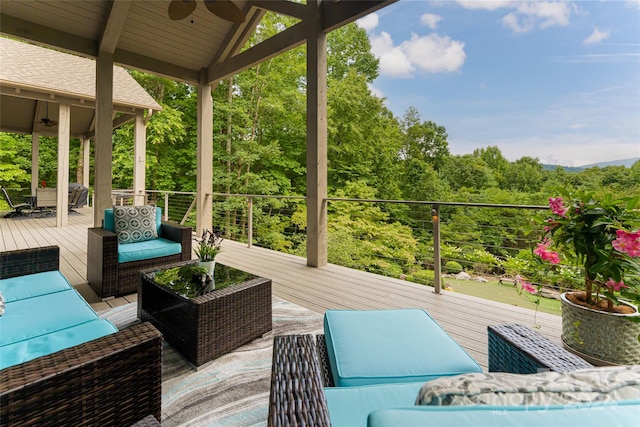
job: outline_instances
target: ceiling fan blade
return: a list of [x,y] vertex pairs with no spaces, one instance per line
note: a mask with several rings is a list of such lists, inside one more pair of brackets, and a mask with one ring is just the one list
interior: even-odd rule
[[185,18],[189,16],[195,10],[196,6],[195,0],[172,0],[168,8],[168,15],[171,20],[180,20]]
[[230,0],[204,0],[205,5],[208,10],[215,15],[234,23],[240,23],[244,22],[246,18],[242,11]]

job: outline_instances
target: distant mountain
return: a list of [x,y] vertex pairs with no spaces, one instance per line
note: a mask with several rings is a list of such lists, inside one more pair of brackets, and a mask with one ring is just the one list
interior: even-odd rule
[[543,164],[543,170],[554,170],[559,167],[564,168],[568,172],[579,172],[586,169],[594,167],[598,167],[603,168],[609,166],[621,166],[630,167],[636,162],[640,160],[640,157],[634,157],[636,158],[631,158],[611,161],[607,162],[594,163],[576,167],[568,166],[557,165]]

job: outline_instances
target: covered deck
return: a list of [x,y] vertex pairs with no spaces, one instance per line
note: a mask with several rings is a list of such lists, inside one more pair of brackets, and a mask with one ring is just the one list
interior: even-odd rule
[[[225,240],[222,253],[217,258],[220,262],[273,280],[273,295],[321,314],[328,309],[381,309],[415,307],[424,308],[486,371],[488,362],[487,339],[487,326],[504,323],[520,323],[530,327],[534,326],[534,312],[526,309],[447,291],[441,295],[435,294],[430,287],[329,264],[320,268],[309,267],[303,258]],[[101,302],[86,282],[87,260],[87,228],[92,226],[93,214],[91,208],[81,208],[76,215],[69,215],[69,227],[56,228],[56,218],[0,219],[0,251],[55,245],[59,246],[61,251],[61,271],[88,302],[98,311],[136,301],[137,294]],[[560,343],[561,320],[559,316],[537,313],[538,332],[556,343]]]

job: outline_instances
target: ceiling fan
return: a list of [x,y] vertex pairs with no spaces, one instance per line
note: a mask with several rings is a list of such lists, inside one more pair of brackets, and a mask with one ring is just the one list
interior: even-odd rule
[[[213,14],[219,17],[234,23],[240,23],[244,22],[246,18],[243,12],[230,0],[203,0],[206,8]],[[168,8],[168,15],[171,20],[181,20],[192,14],[196,8],[197,4],[196,0],[172,0]]]
[[41,123],[46,127],[52,127],[58,124],[58,122],[54,120],[49,119],[48,114],[48,103],[47,101],[46,106],[45,117],[40,120]]

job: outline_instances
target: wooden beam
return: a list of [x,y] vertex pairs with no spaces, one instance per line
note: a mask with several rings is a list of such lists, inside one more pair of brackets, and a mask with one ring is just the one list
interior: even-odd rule
[[112,116],[113,94],[113,55],[107,52],[100,52],[96,64],[96,123],[94,156],[95,160],[94,177],[94,201],[93,212],[94,226],[101,226],[104,215],[104,210],[111,206],[112,173]]
[[135,115],[134,136],[134,156],[133,177],[134,205],[141,206],[146,203],[145,193],[146,165],[146,126],[144,122],[144,117],[143,113],[139,113]]
[[[52,47],[69,53],[82,55],[94,58],[98,55],[98,46],[96,41],[81,37],[45,26],[3,14],[0,14],[0,33],[21,39],[35,42],[42,45]],[[51,43],[55,40],[55,44]]]
[[322,1],[321,7],[322,9],[322,31],[329,32],[335,29],[355,21],[360,18],[389,5],[394,3],[399,0],[361,0],[357,1]]
[[131,4],[131,0],[113,0],[111,3],[111,7],[100,38],[99,45],[99,50],[111,53],[114,53],[124,25]]
[[158,60],[154,58],[138,54],[128,51],[120,49],[116,49],[114,53],[114,62],[123,66],[155,74],[161,76],[191,84],[198,84],[200,75],[199,71],[194,70],[170,63]]
[[212,83],[221,80],[245,70],[259,63],[267,60],[304,43],[306,39],[306,28],[305,24],[301,22],[249,49],[211,68],[208,74],[208,82]]
[[307,5],[300,3],[289,1],[258,0],[253,0],[250,5],[273,12],[279,14],[284,15],[303,20],[308,16],[308,9]]
[[211,86],[206,83],[206,70],[203,69],[201,73],[202,83],[197,86],[197,156],[197,175],[196,196],[197,200],[196,217],[196,229],[194,230],[197,236],[201,235],[204,229],[212,230],[212,197],[207,195],[213,192],[213,102]]

